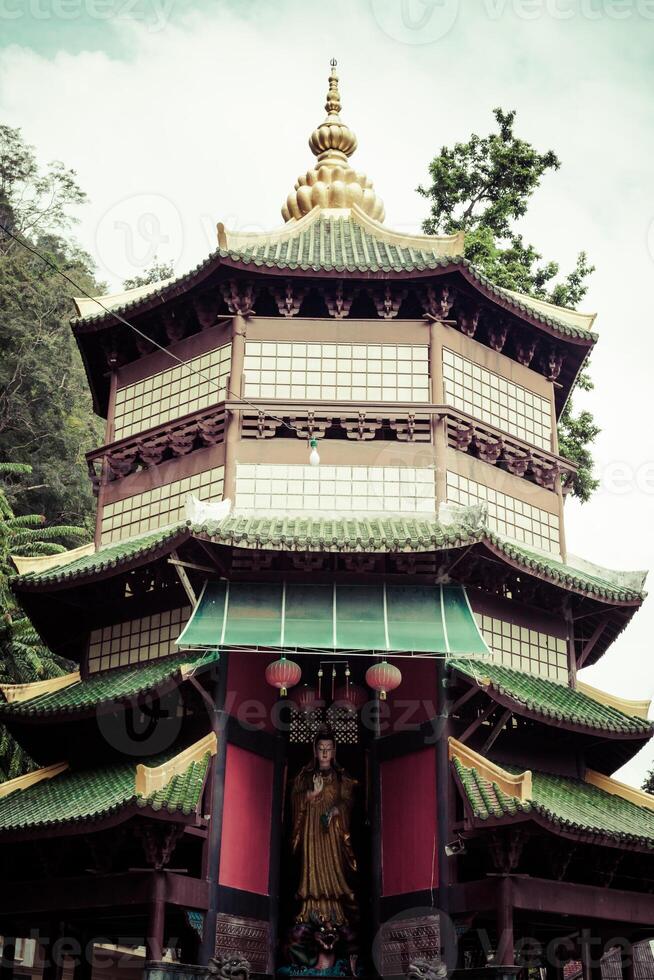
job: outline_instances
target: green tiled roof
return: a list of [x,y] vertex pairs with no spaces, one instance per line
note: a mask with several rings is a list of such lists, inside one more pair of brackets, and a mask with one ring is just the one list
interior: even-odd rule
[[207,653],[191,653],[164,658],[132,667],[120,668],[98,674],[65,688],[24,701],[5,703],[0,703],[0,718],[7,719],[62,714],[74,714],[107,702],[114,702],[133,697],[158,687],[175,676],[183,665],[192,666],[195,672],[206,668],[218,659],[218,653],[214,651]]
[[[447,267],[458,267],[493,296],[567,337],[597,340],[597,334],[565,321],[565,310],[559,316],[546,314],[541,307],[531,303],[529,298],[498,287],[462,256],[440,255],[428,248],[406,247],[388,240],[391,236],[375,235],[351,217],[322,215],[296,234],[281,237],[272,234],[269,240],[238,248],[219,248],[192,270],[145,293],[141,289],[133,299],[110,307],[112,311],[126,314],[155,297],[163,299],[176,295],[193,284],[204,273],[225,261],[255,268],[307,272],[360,273],[405,273],[422,272]],[[74,321],[88,323],[104,319],[110,314],[100,312]]]
[[101,549],[96,553],[39,574],[33,572],[14,578],[13,582],[18,588],[65,582],[119,567],[135,559],[141,560],[186,535],[203,534],[216,543],[230,546],[294,551],[380,553],[422,553],[460,547],[483,542],[523,569],[558,585],[610,601],[638,602],[644,598],[644,575],[636,582],[639,573],[589,570],[567,565],[553,557],[537,553],[505,539],[491,531],[483,521],[444,524],[435,519],[394,517],[375,518],[357,517],[340,519],[301,517],[255,517],[233,514],[219,522],[191,525],[180,524]]
[[[99,821],[127,807],[146,808],[186,816],[195,812],[199,804],[210,757],[208,752],[201,761],[191,763],[184,772],[173,776],[166,786],[147,797],[135,794],[135,768],[137,763],[133,760],[90,770],[66,771],[50,779],[46,779],[26,789],[16,791],[0,800],[0,834],[21,830],[50,828],[57,825]],[[147,766],[156,767],[180,751],[176,749],[163,757],[144,760]]]
[[644,719],[627,715],[610,706],[602,704],[582,692],[556,682],[519,671],[493,662],[481,664],[465,660],[455,660],[450,662],[451,667],[476,681],[485,678],[490,680],[491,688],[529,710],[548,718],[606,732],[630,734],[640,734],[647,737],[652,735],[653,724]]
[[552,825],[555,830],[611,839],[621,843],[654,849],[654,811],[637,805],[619,796],[608,793],[583,781],[534,771],[532,775],[532,797],[530,801],[521,801],[502,792],[497,785],[482,776],[476,768],[466,768],[458,758],[453,763],[474,816],[480,821],[530,814]]

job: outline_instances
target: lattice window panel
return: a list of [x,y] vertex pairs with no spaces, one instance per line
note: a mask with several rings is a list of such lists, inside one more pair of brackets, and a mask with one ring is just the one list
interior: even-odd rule
[[224,483],[224,467],[217,467],[190,477],[159,486],[147,491],[104,506],[102,513],[101,532],[101,543],[105,544],[137,536],[184,520],[186,496],[191,493],[203,501],[218,501],[222,499]]
[[290,715],[289,740],[291,744],[308,744],[312,743],[319,728],[324,722],[324,709],[320,708],[315,710],[303,711],[292,707]]
[[[230,372],[231,360],[231,343],[190,360],[186,364],[173,367],[136,383],[117,388],[114,421],[116,441],[225,400],[227,379]],[[206,377],[200,377],[195,372],[200,372]]]
[[337,746],[342,745],[357,745],[359,741],[359,730],[358,717],[355,712],[339,706],[332,706],[326,710],[322,708],[306,711],[293,708],[290,713],[289,740],[291,744],[312,744],[317,732],[321,725],[327,724],[335,734]]
[[246,396],[263,398],[310,399],[357,401],[427,402],[431,399],[428,371],[428,349],[427,345],[361,344],[343,344],[248,341],[244,366]]
[[191,613],[190,605],[175,609],[108,626],[91,632],[88,651],[88,669],[90,673],[137,664],[179,653],[175,643]]
[[482,502],[487,506],[490,526],[500,535],[515,541],[540,550],[560,555],[560,522],[558,516],[542,509],[531,505],[498,490],[493,489],[448,470],[447,477],[447,502],[469,506]]
[[237,467],[236,505],[240,510],[289,513],[309,511],[313,513],[435,513],[434,471],[428,468],[396,467],[321,466],[315,467],[290,464],[242,464]]
[[508,667],[534,674],[563,683],[568,683],[568,657],[566,640],[481,613],[476,613],[475,618],[491,650],[495,661]]
[[359,733],[358,716],[356,712],[341,706],[333,705],[327,709],[326,716],[326,720],[328,725],[335,734],[337,747],[340,745],[357,745],[359,741]]
[[443,374],[444,400],[454,407],[466,412],[478,420],[492,425],[542,449],[552,450],[552,418],[550,401],[538,394],[510,381],[456,353],[443,348]]

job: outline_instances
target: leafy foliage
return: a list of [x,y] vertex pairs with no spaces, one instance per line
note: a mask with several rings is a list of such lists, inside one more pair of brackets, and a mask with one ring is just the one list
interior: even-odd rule
[[173,276],[174,270],[173,263],[159,262],[155,255],[153,264],[141,275],[124,281],[122,286],[126,289],[130,289],[143,286],[151,285],[169,278]]
[[[71,669],[71,665],[51,653],[43,644],[30,622],[17,606],[8,582],[15,572],[11,556],[33,557],[60,553],[88,537],[85,528],[73,526],[48,526],[41,515],[32,514],[16,516],[9,501],[9,492],[14,484],[31,475],[31,467],[25,464],[0,462],[0,681],[11,683],[25,683],[60,675]],[[29,761],[4,728],[0,728],[0,778],[11,778],[29,765]]]
[[654,794],[654,766],[649,772],[644,781],[642,785],[642,789],[649,793]]
[[[0,230],[0,348],[4,352],[0,365],[0,459],[19,462],[28,459],[33,467],[33,481],[8,490],[10,502],[18,514],[39,511],[54,521],[91,524],[94,503],[84,464],[84,452],[101,442],[102,426],[94,416],[83,367],[69,324],[74,289],[64,279]],[[74,220],[74,209],[86,199],[71,172],[58,162],[40,170],[32,148],[23,141],[19,130],[0,125],[0,224],[38,248],[89,292],[98,292],[89,257],[60,236]]]
[[[430,184],[417,188],[419,194],[431,202],[430,215],[422,224],[426,234],[465,232],[465,256],[497,285],[541,298],[560,306],[576,307],[586,294],[588,277],[594,270],[584,250],[579,253],[574,268],[561,278],[559,264],[554,261],[543,262],[543,256],[517,232],[515,223],[526,214],[530,200],[546,172],[560,169],[560,161],[552,150],[542,153],[514,134],[515,112],[496,108],[493,113],[499,130],[483,138],[473,133],[467,143],[456,143],[453,148],[443,147],[429,165]],[[599,431],[590,413],[585,410],[575,416],[570,400],[559,420],[559,439],[562,453],[579,465],[572,492],[583,501],[587,501],[598,485],[592,474],[593,461],[590,448]],[[589,375],[583,374],[577,386],[584,391],[593,387]]]

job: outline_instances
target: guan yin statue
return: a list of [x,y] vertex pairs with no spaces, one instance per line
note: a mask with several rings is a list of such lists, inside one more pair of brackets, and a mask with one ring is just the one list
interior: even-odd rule
[[295,777],[292,793],[292,851],[298,859],[300,874],[296,897],[300,904],[295,922],[289,934],[287,946],[288,972],[295,975],[320,972],[324,975],[343,976],[357,973],[356,925],[359,916],[353,887],[358,865],[351,844],[350,821],[356,782],[337,762],[335,736],[330,729],[320,728],[314,738],[312,759]]

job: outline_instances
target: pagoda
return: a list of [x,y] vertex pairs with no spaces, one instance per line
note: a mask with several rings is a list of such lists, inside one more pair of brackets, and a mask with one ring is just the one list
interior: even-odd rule
[[[216,957],[224,976],[437,976],[441,970],[514,976],[538,967],[552,980],[580,961],[584,980],[634,975],[633,946],[654,936],[654,798],[612,777],[653,735],[646,702],[629,702],[581,682],[577,672],[603,656],[643,602],[645,574],[608,571],[568,553],[563,509],[576,467],[559,453],[556,422],[595,343],[594,317],[495,286],[463,257],[463,235],[407,236],[384,226],[384,206],[370,179],[350,166],[357,138],[342,120],[338,79],[332,66],[324,120],[309,137],[314,165],[298,179],[282,208],[283,226],[269,234],[233,233],[219,223],[217,250],[188,274],[116,295],[79,299],[73,325],[97,414],[106,419],[105,443],[87,456],[98,508],[95,541],[71,553],[16,562],[15,594],[48,648],[77,665],[65,678],[1,689],[0,719],[36,763],[32,772],[0,785],[0,935],[5,936],[4,980],[11,976],[14,940],[37,936],[46,980],[58,980],[70,960],[76,980],[92,976],[92,950],[107,944],[145,946],[150,973],[203,972]],[[78,949],[63,964],[56,945],[74,937]]]

